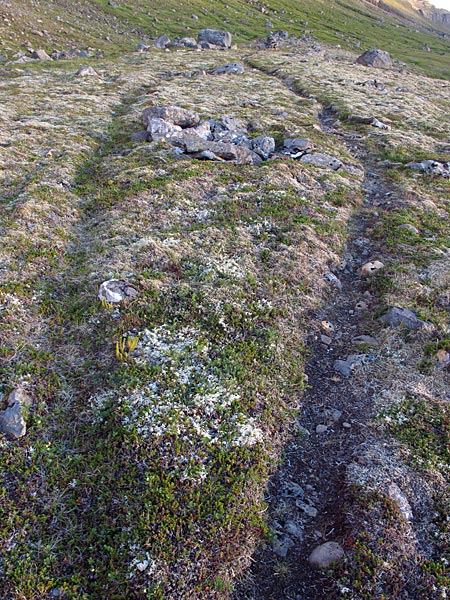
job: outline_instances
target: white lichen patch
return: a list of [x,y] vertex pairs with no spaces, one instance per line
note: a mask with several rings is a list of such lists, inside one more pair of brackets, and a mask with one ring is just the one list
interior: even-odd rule
[[[170,458],[172,467],[181,479],[199,483],[207,477],[213,450],[218,448],[225,450],[234,447],[253,446],[264,441],[263,433],[255,419],[246,415],[241,409],[242,397],[235,387],[220,379],[213,371],[208,354],[208,343],[197,330],[186,328],[176,331],[164,326],[141,332],[138,347],[133,353],[135,364],[156,367],[155,380],[130,391],[110,391],[90,398],[95,419],[101,419],[104,410],[109,407],[115,407],[121,416],[123,425],[131,432],[136,433],[141,443],[157,444],[160,451]],[[172,440],[177,440],[183,449],[183,455],[173,455]]]

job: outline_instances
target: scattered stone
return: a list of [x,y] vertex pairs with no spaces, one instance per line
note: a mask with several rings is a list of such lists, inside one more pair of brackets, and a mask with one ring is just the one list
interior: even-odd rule
[[443,369],[444,369],[450,366],[450,352],[445,349],[441,349],[437,351],[436,357],[438,361],[438,366]]
[[300,138],[296,138],[292,139],[285,139],[283,145],[283,149],[284,153],[289,154],[294,158],[298,158],[303,155],[311,152],[312,148],[312,144],[308,140]]
[[341,411],[338,409],[330,409],[332,410],[328,411],[332,421],[335,423],[338,423],[341,419],[342,415],[342,411]]
[[92,66],[83,66],[74,74],[78,77],[89,77],[94,76],[98,77],[99,75]]
[[361,271],[361,276],[366,277],[370,276],[374,274],[378,271],[384,268],[384,264],[377,260],[376,261],[372,261],[367,263],[362,266]]
[[356,61],[357,64],[379,68],[392,68],[392,61],[389,52],[374,48],[363,53]]
[[137,291],[127,283],[129,282],[122,279],[112,279],[101,283],[98,296],[100,300],[109,303],[119,303],[128,298],[132,298],[137,296]]
[[325,433],[328,429],[328,427],[327,426],[323,424],[320,424],[316,426],[316,433],[321,434],[321,433]]
[[332,287],[337,287],[340,291],[342,288],[342,284],[340,280],[333,273],[329,272],[327,272],[324,276],[325,281]]
[[136,52],[143,52],[148,51],[150,47],[142,42],[139,42],[136,48]]
[[352,338],[352,343],[357,344],[367,344],[371,346],[376,347],[379,345],[379,342],[374,338],[370,336],[366,335],[360,335]]
[[411,162],[406,164],[406,166],[414,170],[427,174],[439,176],[446,178],[450,178],[450,162],[443,163],[433,160],[424,160],[420,162]]
[[275,148],[275,142],[274,138],[264,135],[255,138],[251,140],[251,149],[265,160],[267,160],[272,153],[274,152]]
[[331,345],[333,340],[328,336],[322,334],[320,337],[321,342],[326,345],[328,346]]
[[192,14],[191,17],[192,19],[198,21],[199,19],[199,18],[196,14]]
[[284,535],[280,538],[276,538],[273,543],[273,552],[278,556],[282,558],[286,557],[289,550],[291,548],[295,545],[292,539],[288,535]]
[[196,112],[176,106],[167,106],[165,107],[154,106],[144,109],[142,116],[144,124],[147,128],[151,120],[158,118],[182,128],[189,128],[198,125],[200,121],[200,117]]
[[365,117],[357,115],[349,115],[347,118],[348,121],[352,123],[357,123],[370,125],[382,129],[389,130],[392,128],[388,125],[383,123],[373,116],[369,117]]
[[304,537],[304,532],[302,528],[294,521],[287,521],[284,527],[284,530],[290,535],[291,535],[301,541]]
[[418,318],[416,314],[410,310],[402,307],[392,307],[383,315],[379,319],[380,322],[396,327],[402,325],[408,329],[419,329],[429,324],[428,323]]
[[407,521],[413,521],[413,513],[410,505],[408,501],[400,489],[395,483],[390,483],[388,490],[388,494],[391,499],[397,504],[402,514]]
[[350,423],[346,422],[343,422],[343,428],[347,429],[351,429],[351,427],[352,427]]
[[306,504],[299,500],[296,501],[296,506],[300,509],[308,516],[312,518],[316,518],[318,514],[317,510],[314,506]]
[[428,44],[424,44],[422,47],[423,50],[427,52],[431,52],[431,48]]
[[22,412],[22,408],[31,406],[31,399],[26,393],[22,387],[16,387],[9,395],[6,402],[6,406],[5,410],[0,410],[0,431],[10,438],[13,439],[18,439],[22,437],[26,434],[26,423]]
[[244,66],[240,63],[229,63],[231,64],[224,65],[220,67],[215,68],[212,72],[212,74],[216,75],[232,73],[233,74],[243,74],[245,71]]
[[305,494],[304,490],[303,489],[300,485],[295,482],[289,482],[286,486],[288,496],[296,498],[303,498]]
[[156,38],[153,43],[153,46],[158,49],[166,49],[167,47],[171,42],[170,38],[166,35],[165,34]]
[[321,325],[322,329],[328,333],[334,333],[335,329],[334,325],[329,321],[327,320],[323,320],[322,322],[321,320]]
[[334,564],[340,562],[345,557],[345,553],[341,545],[335,542],[327,542],[315,548],[309,557],[309,562],[312,566],[320,569],[324,569],[328,568]]
[[204,43],[219,47],[226,48],[230,48],[232,43],[232,37],[230,33],[222,31],[209,29],[204,29],[199,32],[198,37],[198,43],[200,44]]
[[300,158],[300,162],[307,164],[320,168],[325,168],[330,169],[336,171],[342,167],[343,163],[338,159],[329,155],[322,153],[312,153],[308,154],[303,154]]
[[420,233],[418,229],[412,225],[407,223],[406,223],[398,226],[398,228],[402,230],[406,230],[414,234],[418,234],[417,235]]
[[40,49],[33,51],[32,56],[33,59],[35,59],[43,61],[48,61],[52,60],[45,50],[41,49]]
[[359,355],[349,355],[346,360],[338,359],[334,361],[333,368],[341,374],[346,377],[350,376],[355,366],[371,362],[375,359],[372,355],[364,354]]

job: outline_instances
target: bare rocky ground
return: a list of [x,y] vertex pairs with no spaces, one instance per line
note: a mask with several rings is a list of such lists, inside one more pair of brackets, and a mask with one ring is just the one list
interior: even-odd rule
[[[436,357],[449,349],[449,180],[417,173],[403,166],[411,160],[448,160],[448,83],[397,70],[380,73],[353,64],[355,56],[339,49],[313,50],[306,45],[287,51],[155,52],[96,62],[97,75],[76,77],[76,63],[18,68],[0,81],[2,188],[0,288],[3,409],[11,389],[24,390],[26,434],[18,440],[1,439],[1,574],[5,598],[304,598],[445,598],[448,588],[448,369]],[[202,118],[234,117],[250,127],[251,135],[272,135],[280,147],[284,138],[307,138],[315,150],[339,158],[345,167],[336,171],[307,165],[287,156],[255,166],[195,160],[175,153],[171,143],[132,141],[131,135],[140,131],[143,108],[176,104],[198,112]],[[315,571],[308,565],[309,552],[326,540],[340,543],[346,556],[333,570]],[[391,306],[408,307],[431,325],[417,331],[383,325],[377,319]],[[115,308],[99,301],[99,284],[113,277],[126,281],[138,294]],[[245,74],[211,75],[211,69],[236,60],[245,64]],[[363,355],[348,377],[334,369],[334,360]],[[347,123],[348,114],[376,117],[390,129]],[[385,263],[382,271],[362,278],[361,266],[374,259]],[[375,337],[377,346],[354,340],[359,334]],[[331,272],[343,283],[341,289],[326,282]],[[335,330],[326,332],[321,321],[331,321]]]

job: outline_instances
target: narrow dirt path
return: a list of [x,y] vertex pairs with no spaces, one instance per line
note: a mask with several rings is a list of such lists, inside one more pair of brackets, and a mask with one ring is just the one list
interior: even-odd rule
[[346,467],[353,459],[358,448],[373,435],[370,424],[373,413],[373,390],[369,383],[365,394],[355,387],[351,377],[342,376],[334,367],[334,360],[344,360],[350,355],[361,355],[366,366],[375,360],[370,344],[358,342],[357,336],[373,336],[373,316],[376,311],[377,298],[371,294],[361,272],[362,264],[378,258],[376,242],[370,239],[370,229],[377,216],[376,207],[391,195],[392,191],[365,150],[363,136],[335,130],[335,115],[326,107],[318,116],[323,132],[340,137],[351,154],[361,160],[365,173],[363,191],[365,195],[364,205],[355,215],[349,228],[347,245],[337,275],[342,286],[335,289],[331,304],[311,316],[313,327],[309,339],[312,358],[307,368],[308,388],[302,400],[302,407],[294,428],[294,438],[286,447],[282,464],[268,485],[266,498],[269,508],[270,540],[254,555],[252,567],[234,596],[234,600],[320,600],[339,596],[336,586],[324,573],[311,567],[308,559],[313,549],[325,542],[337,542],[345,548],[348,541],[346,514],[349,494],[346,483]]

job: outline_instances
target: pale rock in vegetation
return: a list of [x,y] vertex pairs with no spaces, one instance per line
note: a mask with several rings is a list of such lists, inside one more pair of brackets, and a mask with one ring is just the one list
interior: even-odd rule
[[127,281],[120,279],[112,279],[102,283],[100,286],[98,295],[99,299],[108,303],[119,303],[128,298],[132,298],[137,296],[137,291],[132,287],[131,287]]
[[18,439],[22,437],[26,434],[26,423],[22,412],[22,408],[30,406],[31,402],[31,398],[26,393],[22,387],[16,387],[9,395],[6,402],[7,405],[5,409],[0,411],[0,431],[12,439]]
[[215,68],[212,72],[215,75],[226,74],[230,73],[235,74],[242,74],[246,71],[245,70],[242,64],[237,62],[236,63],[232,63]]
[[439,176],[446,178],[450,178],[450,162],[443,163],[438,161],[432,160],[424,160],[420,162],[411,162],[406,164],[406,166],[414,170],[427,174]]
[[48,61],[52,60],[45,50],[41,49],[39,49],[32,52],[32,58],[43,61]]
[[153,45],[155,48],[160,49],[165,49],[171,42],[170,38],[166,35],[161,35],[154,40]]
[[147,127],[152,119],[158,118],[183,128],[195,127],[200,121],[200,117],[196,112],[176,106],[167,106],[165,107],[153,106],[145,109],[142,115],[145,127],[146,125]]
[[83,66],[77,71],[75,75],[78,77],[98,77],[99,75],[92,66]]
[[209,29],[204,29],[199,32],[198,37],[198,44],[208,44],[219,47],[224,48],[230,48],[232,43],[232,37],[230,33],[224,31]]
[[320,569],[324,568],[328,568],[334,564],[340,562],[345,557],[345,553],[341,545],[336,542],[327,542],[315,548],[309,557],[309,562],[312,566]]
[[251,148],[256,154],[260,155],[263,159],[267,160],[272,153],[275,149],[275,140],[271,137],[263,135],[255,138],[251,141]]
[[376,48],[372,48],[372,49],[365,52],[356,60],[357,64],[379,68],[388,68],[392,67],[392,61],[390,56],[388,52]]
[[429,324],[418,318],[416,314],[410,310],[402,307],[392,307],[383,315],[379,319],[380,322],[396,327],[401,325],[408,329],[419,329]]
[[309,164],[316,167],[329,169],[337,171],[339,169],[343,166],[343,163],[338,159],[327,154],[323,153],[314,153],[310,154],[303,154],[299,159],[302,163]]

